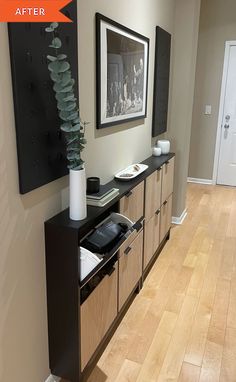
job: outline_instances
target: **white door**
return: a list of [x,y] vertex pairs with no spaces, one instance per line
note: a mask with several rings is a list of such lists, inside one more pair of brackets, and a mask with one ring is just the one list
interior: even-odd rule
[[224,71],[226,71],[224,74],[226,79],[224,88],[222,87],[223,94],[222,95],[224,100],[221,127],[220,151],[219,156],[217,180],[217,184],[236,186],[236,45],[231,44],[228,45],[228,49],[226,48]]

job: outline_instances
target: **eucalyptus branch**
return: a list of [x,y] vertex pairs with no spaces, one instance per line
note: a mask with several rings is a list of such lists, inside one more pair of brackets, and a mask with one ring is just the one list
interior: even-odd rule
[[54,84],[53,88],[57,102],[57,106],[60,118],[63,122],[60,127],[65,135],[67,146],[67,151],[68,169],[82,170],[84,162],[81,157],[81,153],[86,143],[84,136],[85,132],[85,127],[89,122],[82,122],[79,113],[78,101],[74,93],[74,89],[75,81],[71,75],[70,65],[65,54],[59,54],[58,51],[62,46],[62,42],[56,35],[55,31],[59,25],[58,23],[51,23],[50,26],[45,29],[47,32],[52,34],[52,41],[49,47],[55,50],[55,56],[48,55],[47,58],[50,63],[47,65],[50,72],[50,76]]

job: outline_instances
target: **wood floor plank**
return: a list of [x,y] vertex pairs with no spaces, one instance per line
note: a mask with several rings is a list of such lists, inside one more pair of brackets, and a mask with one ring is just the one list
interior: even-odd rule
[[223,350],[224,337],[225,331],[214,327],[210,327],[209,332],[207,338],[204,356],[201,371],[199,382],[215,382],[219,381],[221,368],[221,365]]
[[227,319],[227,327],[230,327],[236,329],[236,280],[232,280],[234,281],[231,281],[231,286],[230,295],[228,312]]
[[214,305],[212,313],[211,325],[223,330],[225,329],[227,322],[227,316],[229,303],[230,293],[230,281],[222,279],[219,279],[217,285],[216,293],[215,298]]
[[236,238],[226,238],[224,241],[223,251],[224,255],[222,259],[221,269],[220,276],[222,279],[231,280],[234,266],[234,262],[236,247]]
[[162,319],[154,337],[146,356],[136,382],[144,382],[151,381],[152,378],[158,376],[165,356],[170,342],[171,336],[174,330],[175,325],[177,320],[177,315],[171,312],[165,311],[163,314]]
[[236,380],[236,329],[231,328],[227,328],[226,331],[225,341],[224,345],[222,362],[220,378],[220,382],[235,382]]
[[181,369],[180,377],[178,378],[178,382],[198,382],[199,380],[199,379],[201,368],[197,366],[184,362]]
[[187,346],[188,340],[190,333],[197,304],[197,298],[190,296],[186,296],[179,316],[177,322],[174,332],[172,336],[171,341],[158,378],[157,379],[158,382],[171,380],[175,379],[177,380],[179,376],[184,358],[185,352]]
[[217,282],[220,271],[221,259],[222,258],[223,242],[221,241],[216,241],[218,242],[211,247],[210,257],[206,271],[207,276],[204,280],[203,285],[200,296],[199,302],[188,345],[185,356],[185,361],[193,364],[197,366],[201,366],[205,349],[208,331],[211,319],[212,312],[213,308]]
[[[115,380],[111,380],[109,381],[111,382],[128,382],[135,381],[139,373],[141,366],[141,365],[132,361],[125,359],[125,361],[123,363],[119,373],[116,379]],[[108,379],[107,382],[110,380]]]
[[201,292],[204,281],[205,274],[207,267],[209,257],[209,253],[205,253],[201,252],[197,254],[197,258],[195,268],[188,287],[187,294],[187,295],[195,297],[199,297]]
[[137,328],[137,331],[135,337],[127,354],[127,358],[135,362],[139,363],[143,363],[145,359],[147,353],[152,342],[154,336],[158,328],[164,312],[165,308],[166,302],[170,293],[169,289],[158,289],[155,298],[149,308],[145,316]]

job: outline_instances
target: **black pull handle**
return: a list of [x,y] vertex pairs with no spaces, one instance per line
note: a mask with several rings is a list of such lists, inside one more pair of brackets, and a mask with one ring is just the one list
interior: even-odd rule
[[131,247],[127,247],[125,251],[124,252],[125,255],[128,255],[132,248]]
[[111,268],[107,271],[107,275],[110,277],[114,272],[116,268],[114,267]]
[[167,203],[167,199],[164,203],[165,206]]
[[134,224],[133,228],[138,232],[142,229],[143,225],[142,221],[138,221],[138,222]]
[[161,214],[160,213],[160,209],[159,209],[154,213],[157,215]]
[[171,162],[167,161],[166,164],[167,165]]
[[132,195],[132,191],[130,191],[125,194],[125,195],[127,198],[131,196]]

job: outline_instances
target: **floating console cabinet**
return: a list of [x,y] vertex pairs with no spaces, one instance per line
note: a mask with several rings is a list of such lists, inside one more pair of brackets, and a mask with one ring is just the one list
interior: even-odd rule
[[[170,234],[174,167],[174,153],[158,157],[151,157],[142,163],[149,165],[147,170],[132,181],[122,182],[115,180],[111,181],[109,185],[119,189],[120,193],[116,198],[103,208],[93,207],[88,206],[88,216],[85,220],[78,222],[70,220],[68,209],[62,212],[45,223],[48,320],[50,366],[52,374],[73,382],[83,381],[88,377],[135,295],[142,287],[144,279]],[[80,282],[80,254],[79,249],[83,244],[84,238],[103,222],[109,219],[118,222],[123,222],[129,218],[128,232],[120,239],[108,253],[104,254],[103,260]]]

